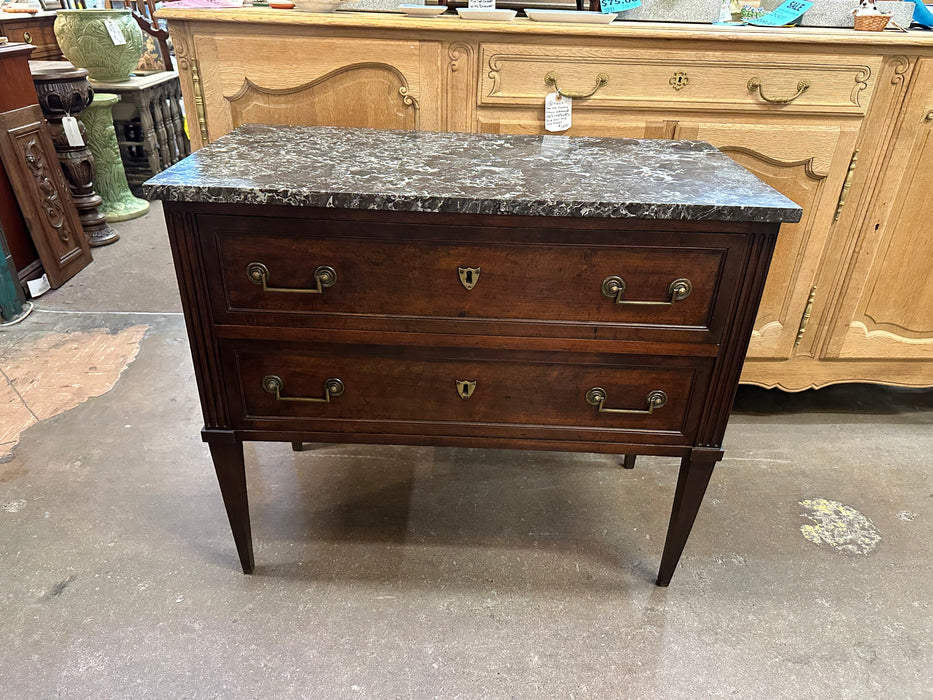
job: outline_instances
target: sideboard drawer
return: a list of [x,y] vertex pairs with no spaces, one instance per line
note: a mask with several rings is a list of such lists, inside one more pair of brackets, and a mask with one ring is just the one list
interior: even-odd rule
[[350,431],[386,430],[386,424],[395,424],[394,431],[439,429],[448,435],[522,426],[546,429],[586,430],[604,434],[601,439],[618,439],[618,431],[652,434],[652,439],[683,440],[692,391],[694,401],[700,400],[709,360],[569,355],[407,347],[325,345],[282,350],[236,341],[224,355],[229,385],[239,386],[241,415],[236,420],[239,427],[254,427],[263,421],[286,419],[328,424],[327,430]]
[[[218,322],[235,322],[245,314],[261,314],[264,324],[269,314],[288,315],[290,325],[321,324],[323,317],[340,316],[344,328],[368,320],[455,320],[463,333],[465,322],[503,322],[539,326],[544,322],[637,327],[641,340],[657,336],[657,331],[683,330],[715,342],[719,330],[713,322],[718,298],[726,297],[733,275],[724,275],[730,250],[741,238],[715,235],[677,246],[674,237],[651,233],[618,245],[524,244],[508,243],[510,236],[535,233],[504,231],[499,242],[465,243],[413,239],[418,226],[366,227],[366,235],[354,237],[351,225],[271,220],[239,221],[237,225],[254,231],[217,230],[211,241],[223,283],[213,301]],[[290,232],[282,234],[267,233],[280,225]],[[202,223],[202,230],[210,231],[214,226]],[[293,230],[304,226],[304,235]]]
[[837,113],[865,113],[881,60],[875,57],[865,57],[865,62],[855,62],[852,58],[828,55],[736,54],[724,58],[721,53],[648,50],[639,51],[544,45],[483,44],[479,105],[543,104],[544,96],[556,88],[546,82],[546,76],[553,76],[561,90],[573,93],[587,93],[595,88],[600,74],[609,79],[590,96],[575,103],[573,107],[649,106],[653,108],[718,108],[743,111],[780,110]]

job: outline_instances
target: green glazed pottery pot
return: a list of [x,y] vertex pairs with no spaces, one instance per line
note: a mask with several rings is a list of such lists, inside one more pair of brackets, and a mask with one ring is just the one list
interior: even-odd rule
[[[87,69],[90,78],[98,81],[113,82],[127,80],[139,61],[144,49],[143,34],[129,10],[111,9],[77,9],[73,10],[58,10],[53,32],[65,57],[76,66]],[[121,34],[126,43],[115,43],[111,28],[119,40]]]

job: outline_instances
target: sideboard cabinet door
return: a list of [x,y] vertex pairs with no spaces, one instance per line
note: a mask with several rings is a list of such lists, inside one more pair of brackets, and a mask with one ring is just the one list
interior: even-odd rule
[[919,59],[893,150],[878,181],[878,197],[863,225],[865,240],[860,255],[853,257],[845,291],[831,327],[831,334],[821,357],[827,359],[927,361],[902,363],[906,374],[890,383],[933,383],[933,248],[933,216],[930,197],[933,192],[933,95],[929,88],[933,81],[933,59]]
[[192,146],[197,148],[246,123],[398,129],[435,130],[440,129],[440,43],[405,39],[375,39],[326,36],[293,36],[259,37],[228,24],[218,24],[216,30],[191,41],[183,30],[173,31],[186,103],[195,105],[199,128],[192,133]]

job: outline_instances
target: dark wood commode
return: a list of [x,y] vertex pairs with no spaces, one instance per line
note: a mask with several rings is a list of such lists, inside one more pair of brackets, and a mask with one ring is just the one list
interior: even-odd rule
[[682,462],[658,583],[667,586],[686,541],[715,463],[722,457],[721,443],[780,222],[798,220],[801,209],[704,143],[427,133],[250,125],[238,129],[149,181],[149,196],[163,199],[205,418],[203,436],[210,447],[243,569],[253,571],[242,440],[276,440],[490,447],[678,456]]

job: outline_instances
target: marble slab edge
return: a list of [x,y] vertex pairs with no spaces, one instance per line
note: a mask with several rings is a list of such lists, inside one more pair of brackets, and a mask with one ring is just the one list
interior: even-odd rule
[[298,192],[230,187],[201,187],[196,185],[146,184],[142,187],[149,200],[206,203],[314,207],[359,210],[376,210],[408,212],[587,218],[765,222],[795,223],[801,220],[802,210],[796,207],[753,207],[718,204],[712,205],[666,203],[570,202],[459,198],[455,197],[385,196],[367,194]]

